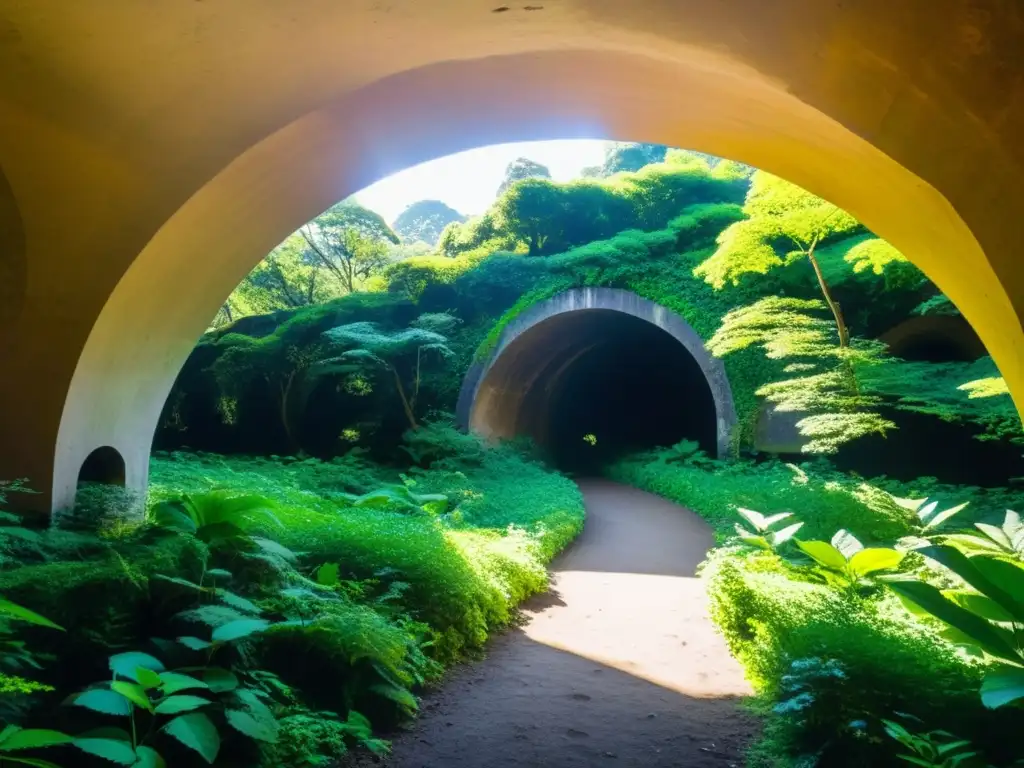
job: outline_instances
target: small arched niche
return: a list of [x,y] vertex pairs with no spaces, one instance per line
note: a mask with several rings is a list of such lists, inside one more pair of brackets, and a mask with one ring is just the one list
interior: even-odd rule
[[86,458],[80,470],[78,480],[79,484],[84,483],[98,483],[108,485],[124,487],[126,483],[126,467],[124,459],[116,449],[110,446],[102,446],[92,451]]

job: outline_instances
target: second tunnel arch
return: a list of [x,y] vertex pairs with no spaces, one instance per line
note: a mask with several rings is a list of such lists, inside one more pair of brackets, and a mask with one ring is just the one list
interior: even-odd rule
[[[527,309],[505,327],[487,359],[474,363],[464,378],[457,406],[457,416],[460,427],[490,438],[511,438],[524,433],[536,438],[544,436],[558,382],[573,364],[588,353],[601,339],[594,337],[597,317],[624,319],[670,338],[699,373],[713,409],[710,434],[701,447],[722,458],[729,454],[737,419],[731,388],[722,363],[708,352],[702,339],[683,317],[662,306],[626,290],[607,288],[576,288],[559,294]],[[585,324],[590,324],[590,337],[580,332]]]

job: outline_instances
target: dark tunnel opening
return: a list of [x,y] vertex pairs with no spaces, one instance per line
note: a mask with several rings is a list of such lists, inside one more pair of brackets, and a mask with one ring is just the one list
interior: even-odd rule
[[603,464],[629,452],[674,444],[684,439],[693,440],[713,456],[717,451],[717,419],[715,398],[699,363],[676,338],[649,321],[615,310],[585,309],[552,316],[527,330],[503,352],[486,378],[484,389],[489,390],[483,409],[484,431],[502,436],[529,435],[558,469],[584,476],[598,472]]

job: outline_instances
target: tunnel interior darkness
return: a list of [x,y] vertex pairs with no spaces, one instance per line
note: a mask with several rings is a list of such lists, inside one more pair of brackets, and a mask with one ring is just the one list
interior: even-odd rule
[[677,339],[651,322],[616,310],[584,309],[555,315],[537,324],[515,339],[497,358],[481,384],[473,415],[473,430],[498,437],[530,436],[550,461],[564,471],[583,475],[598,470],[601,464],[625,452],[674,444],[684,439],[693,440],[712,455],[716,455],[716,403],[699,363]]
[[101,483],[111,485],[124,486],[126,479],[126,471],[124,459],[118,451],[110,446],[103,446],[92,451],[83,463],[79,475],[79,483],[90,482]]

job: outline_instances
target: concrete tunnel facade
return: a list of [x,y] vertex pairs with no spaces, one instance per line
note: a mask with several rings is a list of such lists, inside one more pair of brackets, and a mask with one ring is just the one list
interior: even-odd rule
[[[550,448],[559,438],[555,424],[576,406],[641,410],[624,415],[631,421],[658,421],[647,426],[648,445],[632,444],[633,448],[693,439],[711,455],[726,457],[738,423],[731,390],[722,362],[710,355],[696,331],[681,316],[664,307],[628,291],[608,288],[581,288],[563,292],[524,311],[507,326],[487,359],[474,364],[465,376],[456,412],[461,427],[493,440],[527,435],[543,448]],[[626,394],[629,402],[601,399],[615,396],[617,388]],[[584,414],[599,424],[606,413]],[[655,411],[644,412],[653,397]],[[613,439],[628,439],[621,431]],[[588,356],[597,363],[586,366]]]

